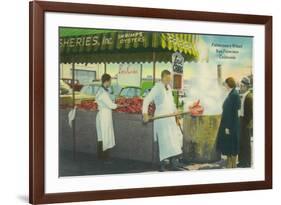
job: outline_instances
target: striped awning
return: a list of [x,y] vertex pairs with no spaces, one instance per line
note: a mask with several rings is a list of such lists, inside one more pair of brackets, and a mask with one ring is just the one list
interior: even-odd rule
[[180,52],[184,57],[186,61],[198,61],[200,53],[197,48],[197,45],[199,41],[199,35],[191,34],[155,32],[141,31],[127,31],[105,30],[90,29],[64,28],[60,28],[59,51],[60,49],[60,62],[63,63],[140,63],[156,61],[159,62],[171,62],[172,58],[171,57],[173,52]]

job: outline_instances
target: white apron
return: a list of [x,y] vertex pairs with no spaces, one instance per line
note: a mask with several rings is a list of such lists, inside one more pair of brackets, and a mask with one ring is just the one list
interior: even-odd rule
[[[178,155],[182,153],[183,137],[181,131],[176,122],[175,117],[168,117],[170,118],[165,118],[154,120],[154,141],[158,140],[159,148],[159,155],[160,161],[167,158]],[[176,112],[177,110],[173,100],[172,91],[169,85],[167,91],[163,83],[157,83],[148,95],[144,100],[143,107],[143,113],[147,113],[148,105],[149,107],[150,102],[154,102],[156,106],[155,116],[166,114],[170,114]]]
[[104,151],[111,148],[115,146],[115,139],[113,127],[112,113],[112,109],[116,109],[117,105],[111,101],[109,93],[103,88],[100,88],[96,96],[96,101],[98,105],[98,111],[96,119],[96,126],[98,138],[98,141],[102,141],[103,147],[103,151]]

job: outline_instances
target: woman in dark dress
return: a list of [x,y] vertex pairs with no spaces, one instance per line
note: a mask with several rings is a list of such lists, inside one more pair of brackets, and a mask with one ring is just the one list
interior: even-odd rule
[[236,89],[236,85],[235,81],[231,76],[225,80],[225,85],[229,93],[225,100],[223,104],[223,109],[221,121],[220,126],[218,131],[217,144],[218,149],[222,154],[227,156],[227,168],[236,168],[237,156],[239,152],[239,138],[240,132],[239,117],[238,112],[241,106],[240,97]]

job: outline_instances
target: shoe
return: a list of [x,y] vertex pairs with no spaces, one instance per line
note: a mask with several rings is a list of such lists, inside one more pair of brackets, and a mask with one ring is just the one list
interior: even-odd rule
[[183,169],[183,165],[180,163],[179,163],[177,158],[175,157],[173,157],[169,159],[170,163],[170,169],[168,170],[175,171],[182,171],[186,169]]
[[160,162],[159,168],[158,171],[161,172],[167,171],[166,170],[166,168],[164,162]]

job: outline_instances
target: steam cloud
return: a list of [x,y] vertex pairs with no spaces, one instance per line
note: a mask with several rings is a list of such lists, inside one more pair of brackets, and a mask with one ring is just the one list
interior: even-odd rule
[[198,69],[190,80],[185,82],[185,87],[187,96],[184,101],[185,107],[187,107],[195,101],[199,99],[201,104],[204,109],[203,115],[217,115],[221,114],[222,110],[222,105],[224,100],[226,96],[226,91],[224,87],[218,82],[217,75],[217,68],[210,68],[207,63],[200,63],[199,67]]

